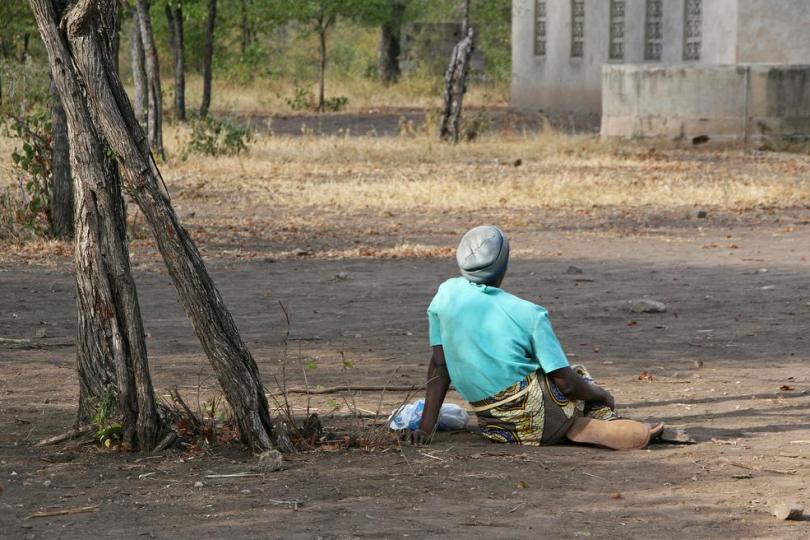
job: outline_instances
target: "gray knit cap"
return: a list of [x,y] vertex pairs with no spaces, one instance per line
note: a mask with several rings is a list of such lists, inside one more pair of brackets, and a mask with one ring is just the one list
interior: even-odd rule
[[509,245],[507,237],[499,228],[488,225],[484,225],[472,229],[463,236],[457,250],[457,260],[462,276],[474,283],[492,283],[506,271],[509,255]]

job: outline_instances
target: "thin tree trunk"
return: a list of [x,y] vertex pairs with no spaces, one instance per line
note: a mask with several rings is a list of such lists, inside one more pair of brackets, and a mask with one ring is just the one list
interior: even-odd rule
[[181,121],[186,121],[185,94],[185,64],[184,41],[184,34],[182,5],[178,1],[175,5],[166,4],[166,13],[170,31],[171,44],[174,60],[175,88],[175,114],[177,119]]
[[459,141],[463,100],[466,89],[466,82],[469,70],[469,61],[474,47],[474,28],[469,27],[466,36],[453,49],[450,62],[445,77],[445,86],[444,105],[441,117],[439,130],[441,139],[455,143]]
[[242,58],[246,56],[247,51],[253,40],[253,29],[250,21],[249,14],[250,0],[241,0],[241,39],[240,44]]
[[[109,60],[98,42],[97,25],[93,11],[84,6],[69,15],[64,33],[59,32],[51,0],[31,0],[53,67],[62,66],[62,72],[57,76],[62,96],[70,95],[76,107],[89,106],[106,142],[117,157],[126,188],[138,204],[150,225],[183,305],[208,356],[238,424],[242,441],[257,449],[272,448],[274,432],[264,388],[255,362],[240,336],[231,315],[206,270],[198,250],[178,219],[165,192],[161,190],[162,179],[119,79],[108,67]],[[79,82],[83,84],[87,96],[83,100]],[[283,433],[278,433],[276,439],[281,441]],[[98,0],[102,4],[115,0]]]
[[[157,440],[160,424],[148,369],[144,335],[135,285],[130,273],[123,200],[117,167],[106,151],[108,147],[98,130],[99,118],[87,108],[82,86],[76,76],[71,53],[66,47],[59,29],[60,18],[51,0],[30,0],[48,54],[51,71],[63,104],[69,129],[71,168],[76,179],[75,206],[76,239],[75,243],[78,309],[77,361],[80,381],[80,396],[77,423],[84,424],[92,419],[101,404],[109,397],[115,398],[117,406],[109,422],[120,416],[123,421],[123,441],[133,447],[150,450]],[[65,12],[66,30],[78,40],[104,39],[98,53],[107,57],[106,71],[96,71],[97,78],[116,77],[110,57],[112,36],[108,32],[90,35],[84,34],[88,4],[84,1]],[[106,21],[114,20],[117,6],[109,1],[98,6],[97,16]]]
[[405,6],[400,0],[392,0],[392,12],[391,19],[383,23],[381,27],[379,49],[378,53],[380,78],[386,85],[397,81],[401,74],[399,62],[399,58],[401,51],[401,27]]
[[134,5],[131,10],[132,22],[132,27],[130,45],[132,62],[132,73],[135,90],[135,113],[138,120],[142,125],[146,125],[148,105],[147,85],[148,87],[145,64],[145,55],[141,33],[138,11]]
[[19,63],[24,63],[27,58],[29,53],[30,33],[26,32],[23,36],[23,45],[20,56]]
[[318,105],[318,111],[322,112],[325,111],[325,83],[326,61],[326,56],[327,52],[326,45],[326,38],[327,26],[323,25],[319,30],[319,50],[320,54],[319,61],[319,82]]
[[211,104],[212,68],[217,4],[217,0],[209,0],[209,5],[205,46],[203,60],[203,92],[200,113],[203,117],[207,115]]
[[147,94],[148,98],[147,121],[147,129],[149,144],[153,151],[165,160],[165,153],[163,145],[162,122],[162,96],[158,55],[149,10],[148,0],[137,0],[138,17],[145,56],[145,63],[147,79]]
[[52,143],[51,141],[52,158],[51,201],[51,224],[55,237],[62,239],[72,239],[74,234],[74,200],[71,182],[70,156],[67,124],[67,120],[58,90],[51,79]]
[[470,8],[471,0],[464,0],[462,14],[462,20],[461,37],[467,36],[470,25]]

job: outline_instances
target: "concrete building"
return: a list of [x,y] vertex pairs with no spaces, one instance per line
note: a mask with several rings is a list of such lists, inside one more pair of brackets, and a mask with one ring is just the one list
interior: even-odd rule
[[515,108],[560,113],[602,113],[603,67],[612,65],[647,64],[656,67],[659,81],[662,67],[676,66],[682,71],[691,66],[735,65],[755,63],[810,64],[810,0],[513,0],[512,46],[513,72],[511,99]]

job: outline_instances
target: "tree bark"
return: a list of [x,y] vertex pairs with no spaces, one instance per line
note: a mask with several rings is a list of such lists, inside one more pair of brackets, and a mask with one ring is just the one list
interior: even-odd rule
[[121,27],[121,18],[118,12],[118,6],[116,3],[116,17],[113,37],[112,46],[112,59],[114,68],[116,73],[120,73],[119,66]]
[[[80,10],[68,18],[64,34],[58,31],[51,0],[31,0],[54,69],[61,65],[68,76],[61,73],[60,93],[80,95],[78,84],[67,86],[74,78],[82,83],[86,96],[84,101],[79,100],[73,105],[89,107],[106,142],[117,157],[126,189],[139,205],[151,228],[185,310],[212,365],[236,419],[243,443],[258,449],[272,448],[274,432],[264,388],[255,361],[239,335],[231,315],[207,272],[196,246],[180,223],[162,186],[163,182],[141,128],[136,119],[124,89],[115,73],[109,69],[109,59],[98,41],[97,24],[92,10]],[[115,0],[97,0],[101,5]],[[79,0],[83,3],[93,4],[93,0]]]
[[250,4],[250,0],[241,0],[241,39],[240,44],[242,57],[244,58],[250,45],[252,44],[254,37],[253,27],[250,21],[249,12]]
[[203,91],[200,115],[204,117],[207,115],[210,107],[212,86],[212,68],[217,4],[217,0],[209,0],[205,47],[203,59]]
[[58,90],[51,79],[52,140],[51,145],[52,160],[51,197],[51,225],[54,235],[61,239],[72,239],[74,234],[74,200],[71,179],[70,158],[67,120]]
[[147,129],[149,144],[153,151],[165,160],[165,153],[163,144],[162,123],[162,96],[158,55],[149,10],[148,0],[137,0],[138,17],[141,37],[144,49],[147,80],[147,95],[148,99],[147,120]]
[[326,33],[328,28],[326,24],[320,26],[318,34],[319,34],[319,82],[318,105],[318,111],[323,112],[325,111],[325,88],[326,56],[327,52],[326,45]]
[[147,85],[148,87],[145,64],[145,55],[140,27],[139,17],[137,8],[134,5],[131,9],[132,23],[132,27],[130,45],[131,55],[132,73],[135,90],[135,113],[138,120],[142,125],[146,125],[148,104]]
[[459,141],[460,134],[460,126],[464,94],[466,90],[466,82],[469,70],[469,61],[474,47],[474,28],[469,27],[465,36],[453,49],[450,62],[445,77],[445,86],[444,105],[440,121],[440,139],[455,143]]
[[[151,449],[156,442],[160,427],[147,361],[144,335],[135,285],[130,271],[123,200],[117,166],[106,151],[108,147],[98,130],[99,117],[86,107],[85,88],[77,78],[73,64],[74,59],[59,30],[60,20],[66,23],[67,32],[78,40],[103,39],[98,52],[107,58],[106,73],[97,70],[95,77],[117,76],[111,68],[112,37],[106,28],[91,37],[83,33],[92,1],[80,0],[65,11],[63,20],[51,0],[30,0],[47,51],[52,74],[63,104],[69,129],[71,168],[76,179],[75,206],[76,239],[75,243],[78,309],[77,361],[80,381],[80,394],[77,424],[85,424],[93,418],[101,402],[111,395],[117,403],[117,412],[123,422],[123,441],[134,448]],[[96,16],[107,22],[114,20],[117,6],[107,2],[95,7]]]
[[400,0],[392,0],[392,10],[391,19],[383,23],[381,27],[379,49],[378,53],[379,59],[379,63],[378,67],[381,80],[386,84],[394,83],[398,80],[401,74],[399,62],[399,57],[401,53],[401,30],[402,18],[404,14],[405,6]]
[[175,88],[175,113],[177,120],[186,121],[185,90],[185,64],[184,41],[184,33],[182,5],[179,1],[172,5],[166,4],[166,11],[170,32],[171,44],[174,60]]

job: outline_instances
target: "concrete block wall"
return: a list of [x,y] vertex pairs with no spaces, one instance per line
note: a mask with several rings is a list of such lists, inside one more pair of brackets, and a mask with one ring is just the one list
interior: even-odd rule
[[603,76],[603,110],[601,134],[608,137],[659,137],[688,140],[705,136],[720,142],[756,141],[773,137],[810,138],[810,65],[787,65],[752,64],[746,65],[686,66],[653,66],[645,65],[605,66]]

